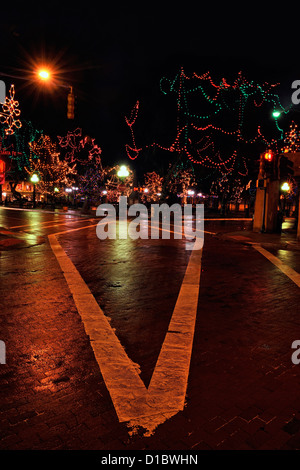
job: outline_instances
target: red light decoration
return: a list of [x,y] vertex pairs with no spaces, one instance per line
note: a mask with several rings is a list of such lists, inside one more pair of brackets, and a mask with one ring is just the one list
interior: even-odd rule
[[135,105],[131,111],[130,116],[129,118],[125,117],[125,120],[130,129],[133,143],[133,147],[132,147],[127,144],[125,146],[128,157],[132,160],[135,160],[138,156],[140,152],[143,149],[138,149],[136,145],[134,133],[132,128],[137,118],[139,107],[139,101],[137,101]]
[[[181,67],[180,72],[172,79],[162,78],[160,82],[160,88],[163,94],[175,93],[177,102],[176,137],[170,146],[163,146],[156,142],[144,146],[145,149],[155,146],[163,150],[185,155],[192,163],[217,170],[223,173],[232,172],[235,167],[238,173],[243,176],[247,175],[246,157],[241,152],[240,144],[253,144],[260,141],[276,151],[278,142],[282,139],[283,132],[278,126],[277,120],[274,121],[275,131],[279,131],[279,137],[270,139],[266,138],[261,129],[261,125],[257,126],[256,134],[249,138],[245,136],[245,116],[249,106],[258,107],[269,105],[271,109],[278,108],[284,113],[288,112],[281,105],[278,97],[274,92],[274,88],[279,84],[272,84],[265,82],[261,85],[247,80],[240,71],[237,77],[231,84],[223,77],[218,84],[214,81],[208,71],[201,75],[194,73],[188,76]],[[133,127],[138,115],[139,103],[138,100],[131,113],[129,118],[125,117],[126,122],[130,129],[133,145],[125,144],[128,157],[133,160],[137,158],[143,148],[137,148]],[[196,112],[194,103],[199,101],[200,97],[202,114]],[[220,127],[220,121],[226,123],[226,127]],[[226,155],[224,153],[224,148],[231,148]]]
[[85,148],[89,146],[89,150],[87,159],[89,162],[94,161],[97,165],[101,166],[101,157],[102,149],[95,143],[95,139],[86,136],[82,139],[78,139],[82,136],[82,129],[78,128],[73,131],[68,131],[65,137],[57,136],[60,147],[67,149],[69,150],[66,153],[65,157],[70,163],[77,162],[81,161],[80,155],[80,151]]

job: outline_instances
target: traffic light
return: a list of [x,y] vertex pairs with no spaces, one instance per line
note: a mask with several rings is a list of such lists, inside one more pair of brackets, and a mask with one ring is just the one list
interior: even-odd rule
[[272,177],[275,176],[274,173],[274,155],[272,151],[270,149],[263,154],[264,166],[265,175],[268,177]]
[[68,119],[74,119],[74,106],[75,98],[73,93],[72,91],[68,94],[67,101],[68,101],[67,106],[67,115]]
[[288,157],[282,155],[280,158],[279,169],[280,173],[279,178],[282,180],[288,179],[293,176],[294,172],[293,168],[294,164],[291,160],[288,159]]

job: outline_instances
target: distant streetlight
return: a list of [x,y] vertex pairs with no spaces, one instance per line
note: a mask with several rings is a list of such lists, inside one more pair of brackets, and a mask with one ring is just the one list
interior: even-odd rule
[[44,81],[48,81],[50,78],[50,74],[48,70],[42,69],[38,71],[38,75],[40,79]]
[[120,178],[124,178],[129,176],[129,172],[126,166],[124,165],[122,165],[117,173],[118,177]]
[[281,189],[283,191],[289,191],[290,189],[290,187],[288,183],[286,182],[282,184]]
[[35,173],[33,173],[30,179],[30,180],[33,184],[33,208],[37,207],[36,206],[36,190],[35,186],[40,180],[39,176]]

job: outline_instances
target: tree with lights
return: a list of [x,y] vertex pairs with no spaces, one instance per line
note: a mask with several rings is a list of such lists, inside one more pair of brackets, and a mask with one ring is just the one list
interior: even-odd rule
[[78,195],[84,198],[84,204],[83,211],[88,211],[91,205],[97,205],[100,201],[106,170],[102,165],[101,155],[102,151],[100,147],[96,144],[94,139],[89,136],[82,136],[82,129],[77,128],[73,132],[69,131],[65,137],[58,136],[58,140],[60,148],[63,153],[65,161],[74,166],[77,174],[76,181],[78,188]]
[[180,160],[174,164],[170,164],[165,180],[165,183],[163,187],[163,193],[166,199],[168,199],[172,202],[176,202],[180,197],[183,204],[187,201],[188,193],[196,184],[195,175],[192,167],[186,163],[184,163]]
[[106,168],[105,185],[106,194],[106,198],[108,202],[117,203],[120,196],[125,196],[130,197],[133,191],[134,187],[134,173],[132,169],[124,165],[117,165],[115,166]]
[[298,152],[300,148],[300,135],[297,124],[293,121],[292,121],[289,127],[289,130],[285,132],[283,146],[282,151],[285,152]]
[[144,191],[141,197],[142,201],[144,202],[153,203],[159,201],[161,197],[163,185],[163,177],[160,176],[157,172],[153,171],[149,172],[144,175],[144,180],[145,184]]
[[56,196],[65,197],[65,189],[71,186],[75,181],[75,164],[71,165],[67,162],[60,159],[60,154],[57,149],[57,144],[53,142],[49,136],[42,134],[37,141],[29,142],[30,152],[29,163],[26,167],[27,175],[38,174],[40,181],[36,186],[38,191],[42,194],[50,198],[51,202],[54,203]]

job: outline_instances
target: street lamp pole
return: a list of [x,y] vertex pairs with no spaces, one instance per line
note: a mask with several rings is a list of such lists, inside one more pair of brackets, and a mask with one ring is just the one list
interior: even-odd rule
[[[74,119],[75,97],[73,90],[73,86],[70,85],[65,83],[57,83],[54,85],[64,88],[68,88],[69,92],[67,96],[67,115],[68,119]],[[46,82],[51,82],[52,79],[51,74],[47,69],[40,69],[38,72],[38,76],[41,81]]]
[[33,184],[33,208],[37,207],[36,206],[36,183],[38,183],[40,181],[39,176],[35,173],[31,176],[30,180]]

